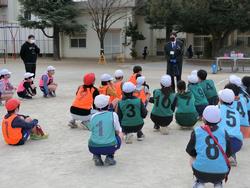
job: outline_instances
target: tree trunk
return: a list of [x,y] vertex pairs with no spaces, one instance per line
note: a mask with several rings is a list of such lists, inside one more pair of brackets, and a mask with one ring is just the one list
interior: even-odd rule
[[219,50],[223,47],[222,43],[223,45],[223,38],[216,36],[212,36],[212,57],[214,58],[220,55],[219,52]]
[[166,29],[165,27],[166,31],[166,42],[169,42],[170,39],[170,35],[172,31],[172,26],[166,25]]
[[98,40],[100,40],[100,55],[104,54],[104,37],[102,37]]
[[60,60],[60,36],[59,36],[60,34],[59,29],[56,27],[54,27],[53,30],[53,35],[54,37],[53,40],[54,38],[53,43],[53,53],[54,51],[53,56],[54,60]]

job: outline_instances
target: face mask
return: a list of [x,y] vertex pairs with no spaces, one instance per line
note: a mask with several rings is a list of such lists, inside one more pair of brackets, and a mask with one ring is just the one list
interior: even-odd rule
[[175,37],[171,37],[170,39],[173,43],[175,41]]
[[35,40],[33,39],[31,40],[30,41],[31,44],[35,43]]

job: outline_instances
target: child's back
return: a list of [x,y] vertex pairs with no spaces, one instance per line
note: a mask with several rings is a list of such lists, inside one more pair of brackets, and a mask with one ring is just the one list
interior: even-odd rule
[[196,106],[199,105],[208,105],[208,102],[203,90],[199,83],[195,84],[190,84],[188,85],[188,89],[194,96],[195,100],[195,104]]
[[206,97],[210,105],[216,105],[218,102],[218,97],[217,93],[213,80],[204,80],[200,82],[200,85],[203,90]]

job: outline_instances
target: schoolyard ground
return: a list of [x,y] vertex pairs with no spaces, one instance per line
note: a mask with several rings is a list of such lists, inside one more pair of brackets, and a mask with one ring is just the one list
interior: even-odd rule
[[[49,139],[40,141],[29,141],[23,146],[13,147],[5,144],[0,133],[0,188],[117,188],[191,188],[194,180],[189,163],[189,157],[185,151],[185,149],[190,137],[191,130],[181,130],[173,120],[170,129],[170,134],[166,136],[153,132],[153,124],[148,115],[143,130],[146,136],[145,140],[141,142],[134,141],[132,145],[123,144],[122,147],[116,154],[117,165],[112,167],[98,167],[94,166],[91,155],[88,151],[87,145],[89,136],[89,132],[80,128],[76,129],[70,129],[67,125],[70,118],[69,109],[75,94],[77,87],[81,84],[84,73],[91,72],[95,72],[97,77],[96,86],[99,86],[99,78],[102,73],[108,73],[113,74],[116,69],[123,69],[126,75],[125,80],[131,74],[133,65],[131,62],[126,64],[109,63],[106,65],[98,65],[96,61],[90,60],[80,60],[68,59],[57,62],[47,59],[38,59],[36,85],[41,74],[45,72],[47,66],[52,65],[56,67],[56,71],[55,80],[59,85],[56,98],[45,99],[38,88],[38,95],[31,100],[22,100],[20,113],[25,114],[29,114],[31,117],[39,119],[39,122],[49,135]],[[242,151],[237,155],[238,159],[238,168],[232,168],[226,188],[250,188],[250,140],[245,140]],[[165,72],[166,63],[164,61],[143,63],[138,60],[135,64],[141,64],[143,67],[143,72],[150,87],[151,92],[158,87],[160,78]],[[24,66],[19,59],[15,61],[8,61],[6,65],[0,64],[0,68],[7,68],[13,73],[11,80],[16,87],[23,77],[24,71]],[[223,88],[226,83],[230,73],[208,74],[208,78],[215,80],[218,90]],[[200,65],[184,64],[183,71],[183,79],[186,80],[187,75],[194,69],[205,69],[210,73],[210,66],[206,65]],[[4,106],[0,106],[1,117],[5,114]],[[236,73],[240,76],[246,75],[250,73]],[[149,113],[152,106],[148,105]],[[212,187],[211,184],[206,187]]]

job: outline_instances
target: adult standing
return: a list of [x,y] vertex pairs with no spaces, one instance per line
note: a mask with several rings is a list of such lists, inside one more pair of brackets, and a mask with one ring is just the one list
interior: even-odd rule
[[39,47],[35,44],[35,36],[33,35],[29,35],[28,38],[28,40],[22,45],[20,53],[21,59],[23,60],[25,67],[26,72],[29,72],[34,74],[34,78],[35,76],[36,70],[36,66],[37,56],[40,52],[40,51]]
[[165,53],[167,60],[167,75],[168,73],[171,77],[172,81],[172,88],[174,92],[175,90],[175,78],[174,80],[175,76],[178,83],[179,80],[181,80],[182,71],[183,57],[183,42],[179,40],[176,39],[177,35],[176,33],[171,33],[170,38],[170,42],[167,43],[164,48]]

